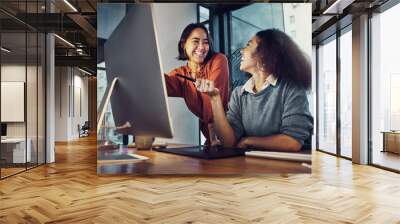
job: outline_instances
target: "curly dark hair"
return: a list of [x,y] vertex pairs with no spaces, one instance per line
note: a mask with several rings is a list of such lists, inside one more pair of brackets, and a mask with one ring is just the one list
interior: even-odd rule
[[180,39],[178,43],[178,55],[177,59],[180,60],[188,60],[188,58],[184,49],[184,47],[183,47],[186,42],[187,39],[190,35],[194,29],[199,28],[203,29],[205,32],[206,33],[209,45],[209,50],[207,55],[204,61],[205,64],[215,53],[213,49],[213,45],[212,40],[207,29],[203,24],[199,23],[191,23],[185,27],[181,35]]
[[256,33],[256,37],[258,38],[258,46],[256,50],[256,53],[263,68],[265,70],[276,77],[287,81],[299,87],[307,89],[311,88],[311,65],[309,59],[293,40],[288,35],[281,31],[276,29],[266,29],[268,30],[263,30]]

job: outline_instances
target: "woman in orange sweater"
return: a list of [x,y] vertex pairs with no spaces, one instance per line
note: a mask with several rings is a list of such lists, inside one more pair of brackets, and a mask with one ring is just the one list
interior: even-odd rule
[[201,121],[200,127],[203,134],[207,139],[206,144],[212,144],[216,143],[212,126],[213,116],[210,100],[208,96],[204,93],[198,92],[193,82],[177,76],[179,74],[196,79],[200,78],[203,79],[212,80],[220,92],[223,106],[226,112],[229,96],[229,71],[227,58],[224,54],[214,52],[212,48],[212,43],[207,29],[201,24],[189,24],[183,31],[178,46],[179,55],[177,59],[187,61],[187,64],[173,70],[167,75],[165,75],[168,95],[174,97],[183,97],[190,111],[196,115]]

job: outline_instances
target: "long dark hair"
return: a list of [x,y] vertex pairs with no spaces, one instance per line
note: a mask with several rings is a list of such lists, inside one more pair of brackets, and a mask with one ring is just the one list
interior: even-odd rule
[[203,24],[197,23],[191,23],[185,27],[181,35],[180,39],[178,43],[178,55],[177,59],[180,60],[188,60],[188,58],[184,49],[184,44],[186,43],[187,39],[190,35],[194,29],[199,28],[203,29],[205,32],[206,33],[209,45],[209,50],[207,55],[204,61],[205,64],[215,53],[213,49],[213,45],[212,40],[209,35],[209,33],[207,29]]
[[309,59],[291,38],[283,32],[276,29],[269,29],[257,32],[256,36],[258,39],[257,56],[264,70],[265,70],[276,77],[287,81],[299,87],[307,89],[311,88],[311,65]]

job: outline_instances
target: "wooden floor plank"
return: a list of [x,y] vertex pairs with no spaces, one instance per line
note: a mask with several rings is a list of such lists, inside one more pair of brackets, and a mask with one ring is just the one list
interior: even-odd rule
[[400,175],[369,166],[354,165],[350,161],[341,159],[319,152],[313,152],[313,174],[273,175],[219,176],[155,176],[143,177],[121,176],[99,177],[96,173],[96,140],[92,137],[65,144],[56,144],[56,163],[42,166],[0,181],[0,223],[180,223],[400,223]]

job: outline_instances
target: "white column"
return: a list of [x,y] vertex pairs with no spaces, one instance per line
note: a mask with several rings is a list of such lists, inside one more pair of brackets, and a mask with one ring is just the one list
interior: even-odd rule
[[[55,47],[54,34],[50,33],[46,35],[46,97],[46,142],[46,163],[50,163],[55,162],[55,147],[54,143],[55,129]],[[54,6],[51,1],[46,1],[46,12],[54,12]]]
[[368,38],[368,15],[362,15],[354,19],[353,18],[352,29],[352,71],[353,75],[352,80],[352,93],[353,97],[352,106],[352,162],[359,164],[368,164]]
[[46,115],[46,157],[46,163],[51,163],[55,161],[54,134],[55,136],[55,53],[54,34],[47,34],[46,39],[46,59],[47,63],[46,72]]

